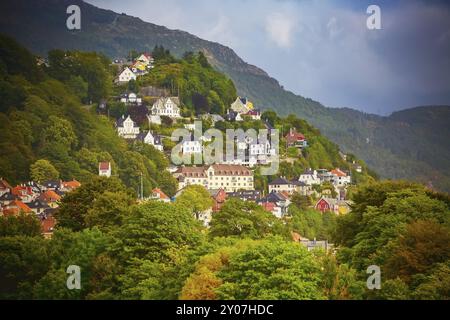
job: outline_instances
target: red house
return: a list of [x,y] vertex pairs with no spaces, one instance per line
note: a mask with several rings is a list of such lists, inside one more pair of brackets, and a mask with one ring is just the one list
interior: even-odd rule
[[227,197],[227,195],[224,189],[219,189],[217,190],[211,190],[210,192],[211,196],[214,201],[214,206],[213,204],[212,211],[215,212],[219,212],[224,203]]
[[305,137],[302,133],[298,133],[295,129],[296,128],[291,128],[289,132],[285,137],[288,146],[291,147],[291,146],[298,147],[305,147],[307,146],[307,142]]

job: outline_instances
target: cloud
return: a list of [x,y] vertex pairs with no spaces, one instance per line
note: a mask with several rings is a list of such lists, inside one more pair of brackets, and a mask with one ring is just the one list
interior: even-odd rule
[[286,48],[291,47],[292,43],[293,34],[296,27],[296,23],[295,19],[283,13],[278,12],[269,15],[266,19],[265,29],[270,40],[271,40],[278,46],[282,48]]
[[382,30],[368,30],[366,26],[367,14],[366,9],[374,1],[308,0],[164,0],[86,0],[99,6],[139,17],[146,21],[164,25],[170,28],[184,30],[203,38],[230,46],[244,60],[265,70],[286,88],[298,94],[315,99],[330,107],[351,107],[365,111],[386,114],[402,108],[431,104],[450,104],[450,6],[444,2],[416,0],[401,1],[378,0],[382,13]]

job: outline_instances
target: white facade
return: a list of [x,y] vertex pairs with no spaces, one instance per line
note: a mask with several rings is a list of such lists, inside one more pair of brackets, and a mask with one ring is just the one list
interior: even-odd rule
[[254,190],[254,183],[253,172],[244,166],[223,164],[217,164],[207,167],[184,167],[179,169],[175,174],[177,178],[181,177],[179,185],[180,189],[186,186],[195,184],[204,186],[206,188],[212,190],[221,188],[228,192],[235,192],[241,190]]
[[163,146],[158,138],[157,140],[156,138],[152,133],[151,131],[148,131],[143,138],[143,143],[151,145],[160,151],[163,151]]
[[153,115],[166,116],[170,117],[171,118],[180,118],[180,107],[179,109],[177,98],[167,97],[169,98],[161,98],[156,101],[153,105],[151,110]]
[[304,183],[309,186],[317,184],[321,184],[321,182],[320,178],[319,178],[316,170],[312,171],[308,171],[300,175],[299,180],[299,181]]
[[187,154],[202,153],[202,145],[200,141],[196,140],[194,141],[183,141],[182,146],[182,150],[183,154]]
[[139,133],[139,127],[135,125],[134,121],[128,116],[127,118],[119,123],[117,127],[118,135],[126,139],[135,139]]
[[109,162],[100,162],[99,165],[99,176],[111,177],[111,163]]
[[128,82],[131,80],[136,80],[136,75],[127,67],[121,72],[118,78],[118,81],[121,82]]
[[135,93],[129,93],[121,98],[120,101],[126,104],[136,104],[141,105],[142,103],[142,98],[137,96]]

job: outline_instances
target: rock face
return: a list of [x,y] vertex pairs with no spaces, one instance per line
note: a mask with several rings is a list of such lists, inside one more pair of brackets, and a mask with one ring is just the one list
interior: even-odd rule
[[[78,0],[43,0],[37,1],[16,0],[0,2],[0,31],[12,36],[37,54],[44,55],[52,48],[88,50],[100,51],[112,58],[125,57],[132,48],[141,51],[151,51],[155,45],[163,45],[178,57],[187,51],[203,51],[212,65],[229,76],[235,83],[239,95],[247,97],[260,109],[274,109],[281,115],[293,113],[305,119],[318,128],[332,140],[340,145],[344,151],[356,154],[383,177],[413,179],[427,183],[431,182],[438,189],[450,191],[450,143],[449,135],[450,107],[437,107],[417,108],[396,113],[389,117],[370,115],[350,109],[339,109],[327,108],[317,102],[284,90],[275,79],[259,68],[245,62],[231,49],[220,44],[204,40],[181,30],[171,30],[165,27],[145,22],[140,19],[98,8]],[[81,31],[70,31],[65,27],[67,18],[66,9],[71,4],[79,4],[82,14]]]

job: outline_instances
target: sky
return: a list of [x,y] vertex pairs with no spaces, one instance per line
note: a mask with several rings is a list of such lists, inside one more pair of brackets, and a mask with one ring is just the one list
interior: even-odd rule
[[[370,0],[188,0],[85,0],[99,7],[138,17],[145,21],[188,32],[207,40],[214,41],[230,47],[245,61],[261,68],[281,83],[287,90],[318,101],[329,107],[348,107],[371,113],[387,115],[394,111],[424,105],[450,105],[450,1],[426,0]],[[372,15],[366,11],[370,5],[378,5],[381,13],[381,29],[371,30],[367,28],[367,19]]]

